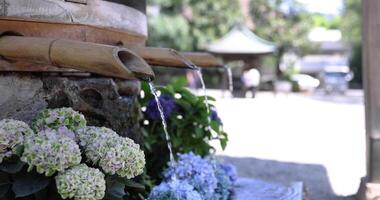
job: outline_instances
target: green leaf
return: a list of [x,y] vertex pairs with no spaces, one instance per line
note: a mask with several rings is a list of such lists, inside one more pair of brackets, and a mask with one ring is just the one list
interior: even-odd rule
[[4,185],[0,185],[0,198],[1,198],[8,193],[9,190],[11,186],[11,184],[8,184]]
[[11,183],[11,182],[8,175],[6,173],[2,172],[0,172],[0,185],[8,184]]
[[227,139],[220,139],[220,143],[223,151],[224,149],[225,151],[225,149],[227,145]]
[[184,77],[180,77],[176,79],[175,79],[172,84],[174,88],[182,88],[187,86],[187,79]]
[[35,193],[47,187],[49,183],[49,179],[46,177],[33,171],[29,173],[25,172],[14,175],[14,182],[12,186],[12,189],[16,196],[17,197],[24,197]]
[[[124,195],[126,194],[124,190],[125,188],[125,184],[118,182],[120,181],[112,180],[108,180],[107,183],[107,189],[106,193],[107,195],[107,199],[118,200],[122,200]],[[110,179],[114,179],[113,177]]]
[[138,189],[141,190],[145,190],[145,186],[130,179],[119,177],[117,180],[121,183],[125,185],[125,187]]
[[0,198],[2,197],[8,192],[10,187],[11,187],[11,180],[10,180],[8,175],[6,173],[0,172]]
[[14,174],[22,170],[22,169],[25,164],[24,162],[23,162],[18,158],[13,160],[8,160],[1,163],[0,166],[0,170],[7,173]]
[[201,138],[203,135],[203,129],[199,128],[196,128],[195,131],[195,138]]
[[20,158],[22,154],[23,154],[24,150],[24,145],[18,145],[16,148],[15,155],[19,156]]

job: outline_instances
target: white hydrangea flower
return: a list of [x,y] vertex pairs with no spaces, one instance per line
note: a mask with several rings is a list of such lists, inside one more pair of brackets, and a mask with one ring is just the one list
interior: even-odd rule
[[144,152],[140,150],[140,146],[132,141],[131,139],[122,137],[118,135],[110,129],[103,127],[87,127],[78,131],[78,135],[80,140],[80,144],[84,147],[85,151],[86,157],[95,164],[98,164],[106,173],[111,174],[116,174],[122,177],[132,178],[139,175],[143,173],[143,171],[145,164],[145,157]]
[[84,164],[80,164],[82,165],[75,166],[63,172],[58,174],[55,178],[58,192],[61,196],[64,199],[68,198],[72,198],[76,200],[99,200],[104,198],[106,188],[105,177],[103,173],[99,169],[91,168]]
[[29,164],[29,171],[35,166],[38,173],[45,173],[46,176],[50,176],[57,172],[61,172],[68,168],[79,164],[81,160],[81,154],[79,146],[73,140],[68,137],[59,134],[56,130],[51,129],[47,129],[42,131],[35,135],[30,136],[25,138],[24,147],[24,152],[21,158],[22,161]]
[[28,136],[33,134],[33,132],[26,123],[25,123],[21,121],[10,119],[4,119],[0,121],[0,163],[2,162],[5,157],[9,157],[13,154],[16,153],[17,148],[24,143],[24,135]]
[[75,132],[77,130],[86,126],[86,121],[84,116],[80,113],[76,111],[75,111],[71,108],[58,108],[56,109],[48,109],[44,110],[37,115],[32,124],[32,128],[36,131],[39,131],[48,128],[57,130],[59,128],[64,126],[68,128],[70,130]]

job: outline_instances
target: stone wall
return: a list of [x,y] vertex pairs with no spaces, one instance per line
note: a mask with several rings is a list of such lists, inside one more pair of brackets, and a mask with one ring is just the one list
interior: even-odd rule
[[0,119],[7,118],[11,118],[21,120],[30,124],[31,121],[38,112],[46,108],[72,107],[75,110],[79,111],[85,115],[88,125],[109,127],[119,133],[120,135],[129,137],[139,143],[142,141],[140,130],[139,121],[141,117],[140,107],[137,101],[137,96],[140,90],[140,85],[139,81],[133,81],[115,80],[111,78],[75,77],[68,77],[45,75],[41,75],[9,73],[0,75]]

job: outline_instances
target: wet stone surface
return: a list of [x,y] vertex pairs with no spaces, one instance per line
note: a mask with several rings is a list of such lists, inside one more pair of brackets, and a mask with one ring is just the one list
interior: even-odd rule
[[140,83],[136,81],[113,80],[112,78],[95,78],[71,77],[49,76],[39,76],[28,74],[20,74],[13,73],[0,75],[0,118],[12,118],[25,121],[29,124],[37,113],[46,108],[70,107],[84,114],[89,125],[96,126],[104,126],[113,129],[122,136],[126,136],[134,140],[138,143],[141,143],[141,136],[139,122],[141,116],[140,107],[137,100],[140,88]]

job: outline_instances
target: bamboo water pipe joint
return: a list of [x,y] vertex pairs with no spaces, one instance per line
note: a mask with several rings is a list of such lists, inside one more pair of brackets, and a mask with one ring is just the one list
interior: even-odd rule
[[135,79],[150,80],[154,79],[154,73],[150,66],[139,56],[132,51],[126,48],[71,40],[46,38],[28,37],[4,35],[0,37],[0,54],[4,59],[18,61],[25,61],[38,64],[45,64],[54,65],[60,67],[76,69],[82,71],[108,76],[125,79]]

